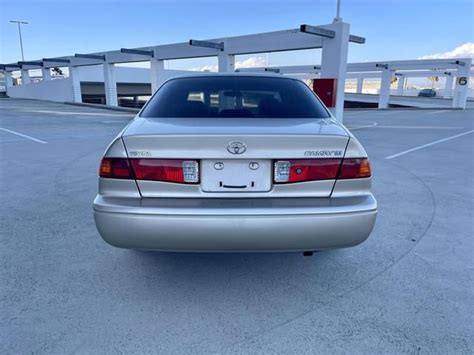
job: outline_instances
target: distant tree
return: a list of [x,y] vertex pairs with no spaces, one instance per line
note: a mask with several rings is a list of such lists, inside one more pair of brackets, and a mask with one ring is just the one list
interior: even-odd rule
[[439,77],[437,76],[431,76],[433,77],[428,77],[428,81],[429,79],[432,83],[431,87],[433,90],[435,83],[439,81]]
[[52,70],[53,75],[63,76],[61,75],[63,75],[63,71],[58,67],[53,67]]

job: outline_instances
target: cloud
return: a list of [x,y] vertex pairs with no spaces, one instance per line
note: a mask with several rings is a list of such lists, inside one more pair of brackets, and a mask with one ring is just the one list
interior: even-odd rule
[[238,61],[234,64],[236,69],[241,68],[258,67],[261,67],[266,65],[266,61],[264,57],[260,56],[252,56],[242,61]]
[[216,65],[202,65],[204,66],[194,67],[188,70],[195,71],[206,71],[217,72],[218,70],[218,66]]
[[474,43],[472,42],[468,42],[464,44],[455,48],[451,51],[446,52],[442,53],[439,53],[428,55],[423,56],[417,59],[438,59],[461,58],[474,58]]
[[[265,57],[261,56],[253,56],[244,60],[235,62],[235,69],[241,68],[260,67],[264,66],[266,65],[266,61]],[[203,65],[205,66],[195,67],[189,70],[198,71],[206,71],[217,72],[218,70],[218,65]]]

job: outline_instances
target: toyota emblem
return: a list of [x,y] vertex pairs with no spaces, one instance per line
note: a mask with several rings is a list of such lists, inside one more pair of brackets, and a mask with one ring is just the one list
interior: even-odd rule
[[247,149],[247,147],[245,143],[241,142],[232,142],[227,145],[227,149],[229,153],[234,154],[243,154]]

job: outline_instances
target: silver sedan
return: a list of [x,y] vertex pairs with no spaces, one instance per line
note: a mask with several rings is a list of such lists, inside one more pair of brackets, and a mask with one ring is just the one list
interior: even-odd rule
[[195,75],[171,79],[163,84],[137,116],[108,147],[100,164],[99,192],[94,202],[94,217],[99,232],[105,241],[116,247],[166,251],[310,251],[354,246],[367,239],[375,223],[377,204],[371,192],[371,167],[364,148],[344,126],[338,123],[313,92],[302,81],[276,75],[255,75],[236,73]]

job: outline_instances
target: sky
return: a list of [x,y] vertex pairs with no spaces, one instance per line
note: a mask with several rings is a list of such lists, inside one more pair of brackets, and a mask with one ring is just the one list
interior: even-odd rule
[[[18,19],[30,22],[22,28],[25,60],[33,60],[50,57],[102,51],[187,41],[192,38],[197,39],[230,36],[295,28],[304,23],[318,25],[330,23],[335,16],[336,0],[196,0],[192,1],[150,0],[36,0],[0,0],[0,63],[9,63],[21,60],[17,26],[8,21]],[[341,0],[341,18],[351,24],[351,33],[367,38],[364,45],[350,44],[349,62],[427,58],[439,58],[449,56],[474,56],[474,0]],[[268,65],[314,64],[320,63],[320,49],[295,52],[236,57],[237,65],[255,66]],[[167,68],[180,69],[212,69],[217,60],[208,58],[170,62]]]

